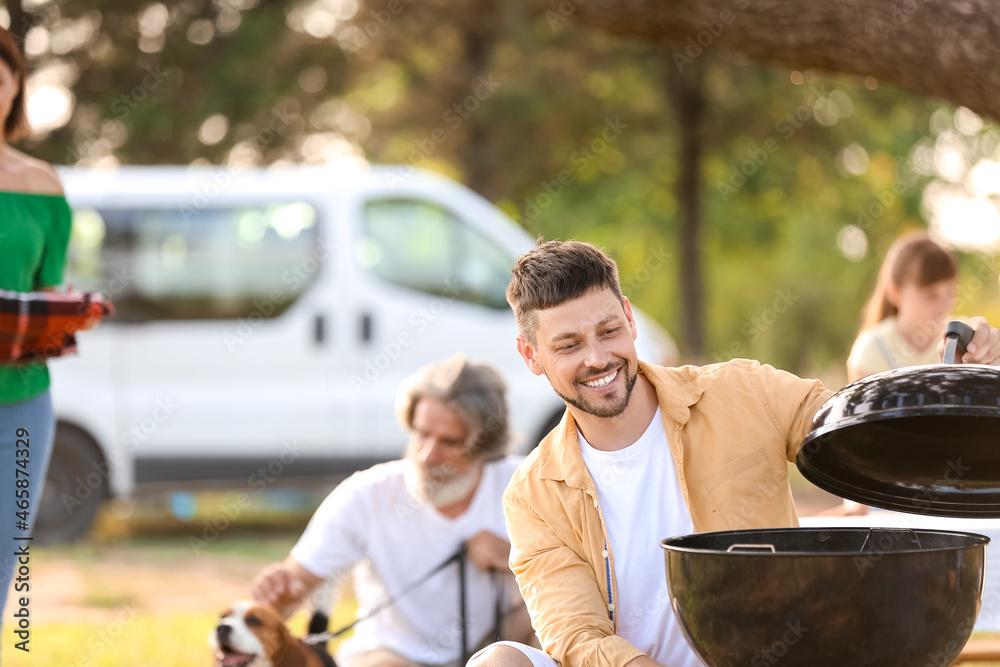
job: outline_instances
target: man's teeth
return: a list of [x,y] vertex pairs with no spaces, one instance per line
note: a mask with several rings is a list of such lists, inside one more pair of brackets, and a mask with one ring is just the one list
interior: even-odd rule
[[594,381],[584,382],[585,385],[596,388],[605,386],[615,379],[617,375],[618,371],[616,370],[615,372],[609,375]]

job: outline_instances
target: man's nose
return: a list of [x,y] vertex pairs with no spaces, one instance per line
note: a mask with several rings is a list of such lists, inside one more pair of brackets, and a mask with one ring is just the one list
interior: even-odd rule
[[443,446],[439,438],[430,437],[425,440],[424,445],[421,449],[420,454],[421,461],[428,465],[436,465],[442,460]]
[[597,341],[588,344],[585,349],[584,364],[589,367],[600,369],[606,368],[610,362],[611,356],[607,349]]

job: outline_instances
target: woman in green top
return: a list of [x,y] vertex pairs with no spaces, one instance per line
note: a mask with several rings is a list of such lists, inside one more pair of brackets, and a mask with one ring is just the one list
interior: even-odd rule
[[[52,167],[11,147],[8,143],[28,134],[25,104],[25,71],[21,55],[9,32],[0,27],[0,202],[0,289],[24,292],[52,289],[61,283],[71,225],[71,215],[58,178]],[[17,539],[29,536],[36,519],[54,436],[54,420],[49,391],[49,376],[44,361],[23,366],[0,365],[0,611],[4,606],[16,563],[13,556],[18,547],[31,543]],[[30,597],[30,591],[15,587],[14,598]]]

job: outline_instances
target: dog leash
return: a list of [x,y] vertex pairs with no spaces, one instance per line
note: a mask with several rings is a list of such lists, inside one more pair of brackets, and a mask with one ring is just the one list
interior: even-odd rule
[[425,574],[398,591],[361,618],[356,619],[348,625],[334,632],[330,631],[308,635],[302,638],[303,642],[312,645],[326,642],[336,638],[350,630],[360,623],[369,619],[397,602],[440,571],[455,561],[459,563],[462,624],[463,656],[466,652],[467,642],[465,623],[465,583],[464,568],[466,557],[466,548],[464,542],[459,550]]

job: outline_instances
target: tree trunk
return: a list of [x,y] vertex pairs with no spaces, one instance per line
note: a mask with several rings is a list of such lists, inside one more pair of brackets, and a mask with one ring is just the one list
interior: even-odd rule
[[878,81],[892,83],[922,96],[939,98],[1000,121],[1000,67],[1000,4],[992,0],[812,0],[597,0],[573,1],[571,19],[605,32],[671,45],[673,57],[678,64],[691,64],[706,47],[740,54],[755,62],[800,70],[810,68],[876,77]]
[[22,7],[22,0],[8,0],[6,6],[10,19],[10,32],[23,54],[24,44],[24,39],[28,26],[27,18]]
[[[698,61],[681,71],[668,61],[665,81],[675,112],[678,130],[682,143],[679,164],[680,174],[676,183],[676,193],[681,213],[680,246],[680,278],[682,306],[682,341],[688,357],[695,363],[703,361],[705,352],[704,317],[704,292],[701,275],[700,225],[701,161],[703,142],[703,118],[705,103],[702,87],[703,81],[703,65]],[[663,48],[663,56],[669,59],[670,53]]]
[[[469,75],[462,91],[463,96],[468,94],[469,86],[474,85],[478,77],[487,75],[492,55],[497,39],[497,22],[501,19],[494,0],[482,0],[475,4],[475,19],[474,24],[466,28],[465,37],[466,61]],[[482,114],[472,113],[469,119],[467,140],[463,160],[466,177],[466,185],[484,197],[492,201],[500,194],[491,186],[490,171],[490,162],[489,131],[488,124],[481,119]]]

